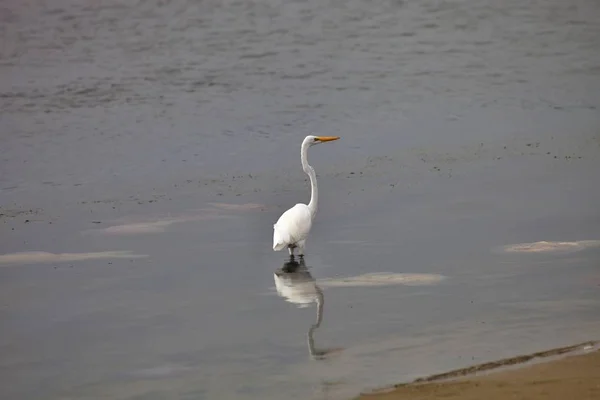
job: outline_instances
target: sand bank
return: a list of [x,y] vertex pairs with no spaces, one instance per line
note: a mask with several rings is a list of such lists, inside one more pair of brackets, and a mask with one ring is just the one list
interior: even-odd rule
[[[359,399],[398,400],[408,399],[415,400],[442,399],[446,400],[459,399],[463,400],[498,399],[538,399],[561,400],[569,398],[574,399],[600,399],[600,352],[596,343],[587,343],[578,345],[497,361],[420,379],[408,384],[397,385],[391,389],[369,394],[363,394]],[[522,367],[506,369],[506,367],[516,365]],[[472,375],[491,371],[498,372]],[[533,365],[523,364],[534,361]]]

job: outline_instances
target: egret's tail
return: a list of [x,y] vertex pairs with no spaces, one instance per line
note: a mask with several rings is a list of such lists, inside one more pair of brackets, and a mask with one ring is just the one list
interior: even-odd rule
[[286,241],[282,236],[278,230],[276,225],[274,225],[273,242],[273,250],[275,251],[279,251],[283,249],[287,246]]

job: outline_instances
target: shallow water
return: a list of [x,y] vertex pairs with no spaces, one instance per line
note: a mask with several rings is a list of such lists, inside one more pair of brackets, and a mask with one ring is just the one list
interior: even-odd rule
[[[600,11],[595,1],[485,4],[477,2],[258,2],[214,1],[78,2],[7,1],[2,7],[0,77],[0,219],[0,392],[3,398],[165,398],[316,399],[349,397],[362,390],[485,361],[600,337],[600,247],[600,192],[597,175],[600,165]],[[322,321],[314,328],[317,307],[309,295],[303,308],[276,293],[274,273],[286,262],[285,254],[271,252],[272,224],[287,207],[309,198],[308,184],[299,166],[299,143],[307,132],[341,135],[343,140],[311,149],[310,160],[317,170],[322,193],[318,218],[308,243],[306,261],[310,277],[300,289],[321,288]]]

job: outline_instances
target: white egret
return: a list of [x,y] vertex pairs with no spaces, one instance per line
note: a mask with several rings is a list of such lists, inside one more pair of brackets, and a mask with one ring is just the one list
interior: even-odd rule
[[307,237],[309,233],[317,211],[318,193],[316,174],[314,169],[308,164],[307,157],[307,152],[308,148],[314,145],[339,139],[339,137],[329,137],[308,135],[303,141],[301,147],[301,161],[304,172],[309,176],[311,185],[311,198],[308,205],[299,203],[282,214],[278,220],[274,225],[273,242],[273,251],[279,251],[287,247],[289,251],[290,255],[294,256],[294,249],[298,248],[299,255],[303,256]]

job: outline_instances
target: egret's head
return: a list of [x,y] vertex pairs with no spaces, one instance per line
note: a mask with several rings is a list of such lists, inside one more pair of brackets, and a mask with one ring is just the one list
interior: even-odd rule
[[305,138],[304,142],[311,146],[322,143],[336,140],[340,139],[340,137],[334,136],[320,136],[310,135]]

